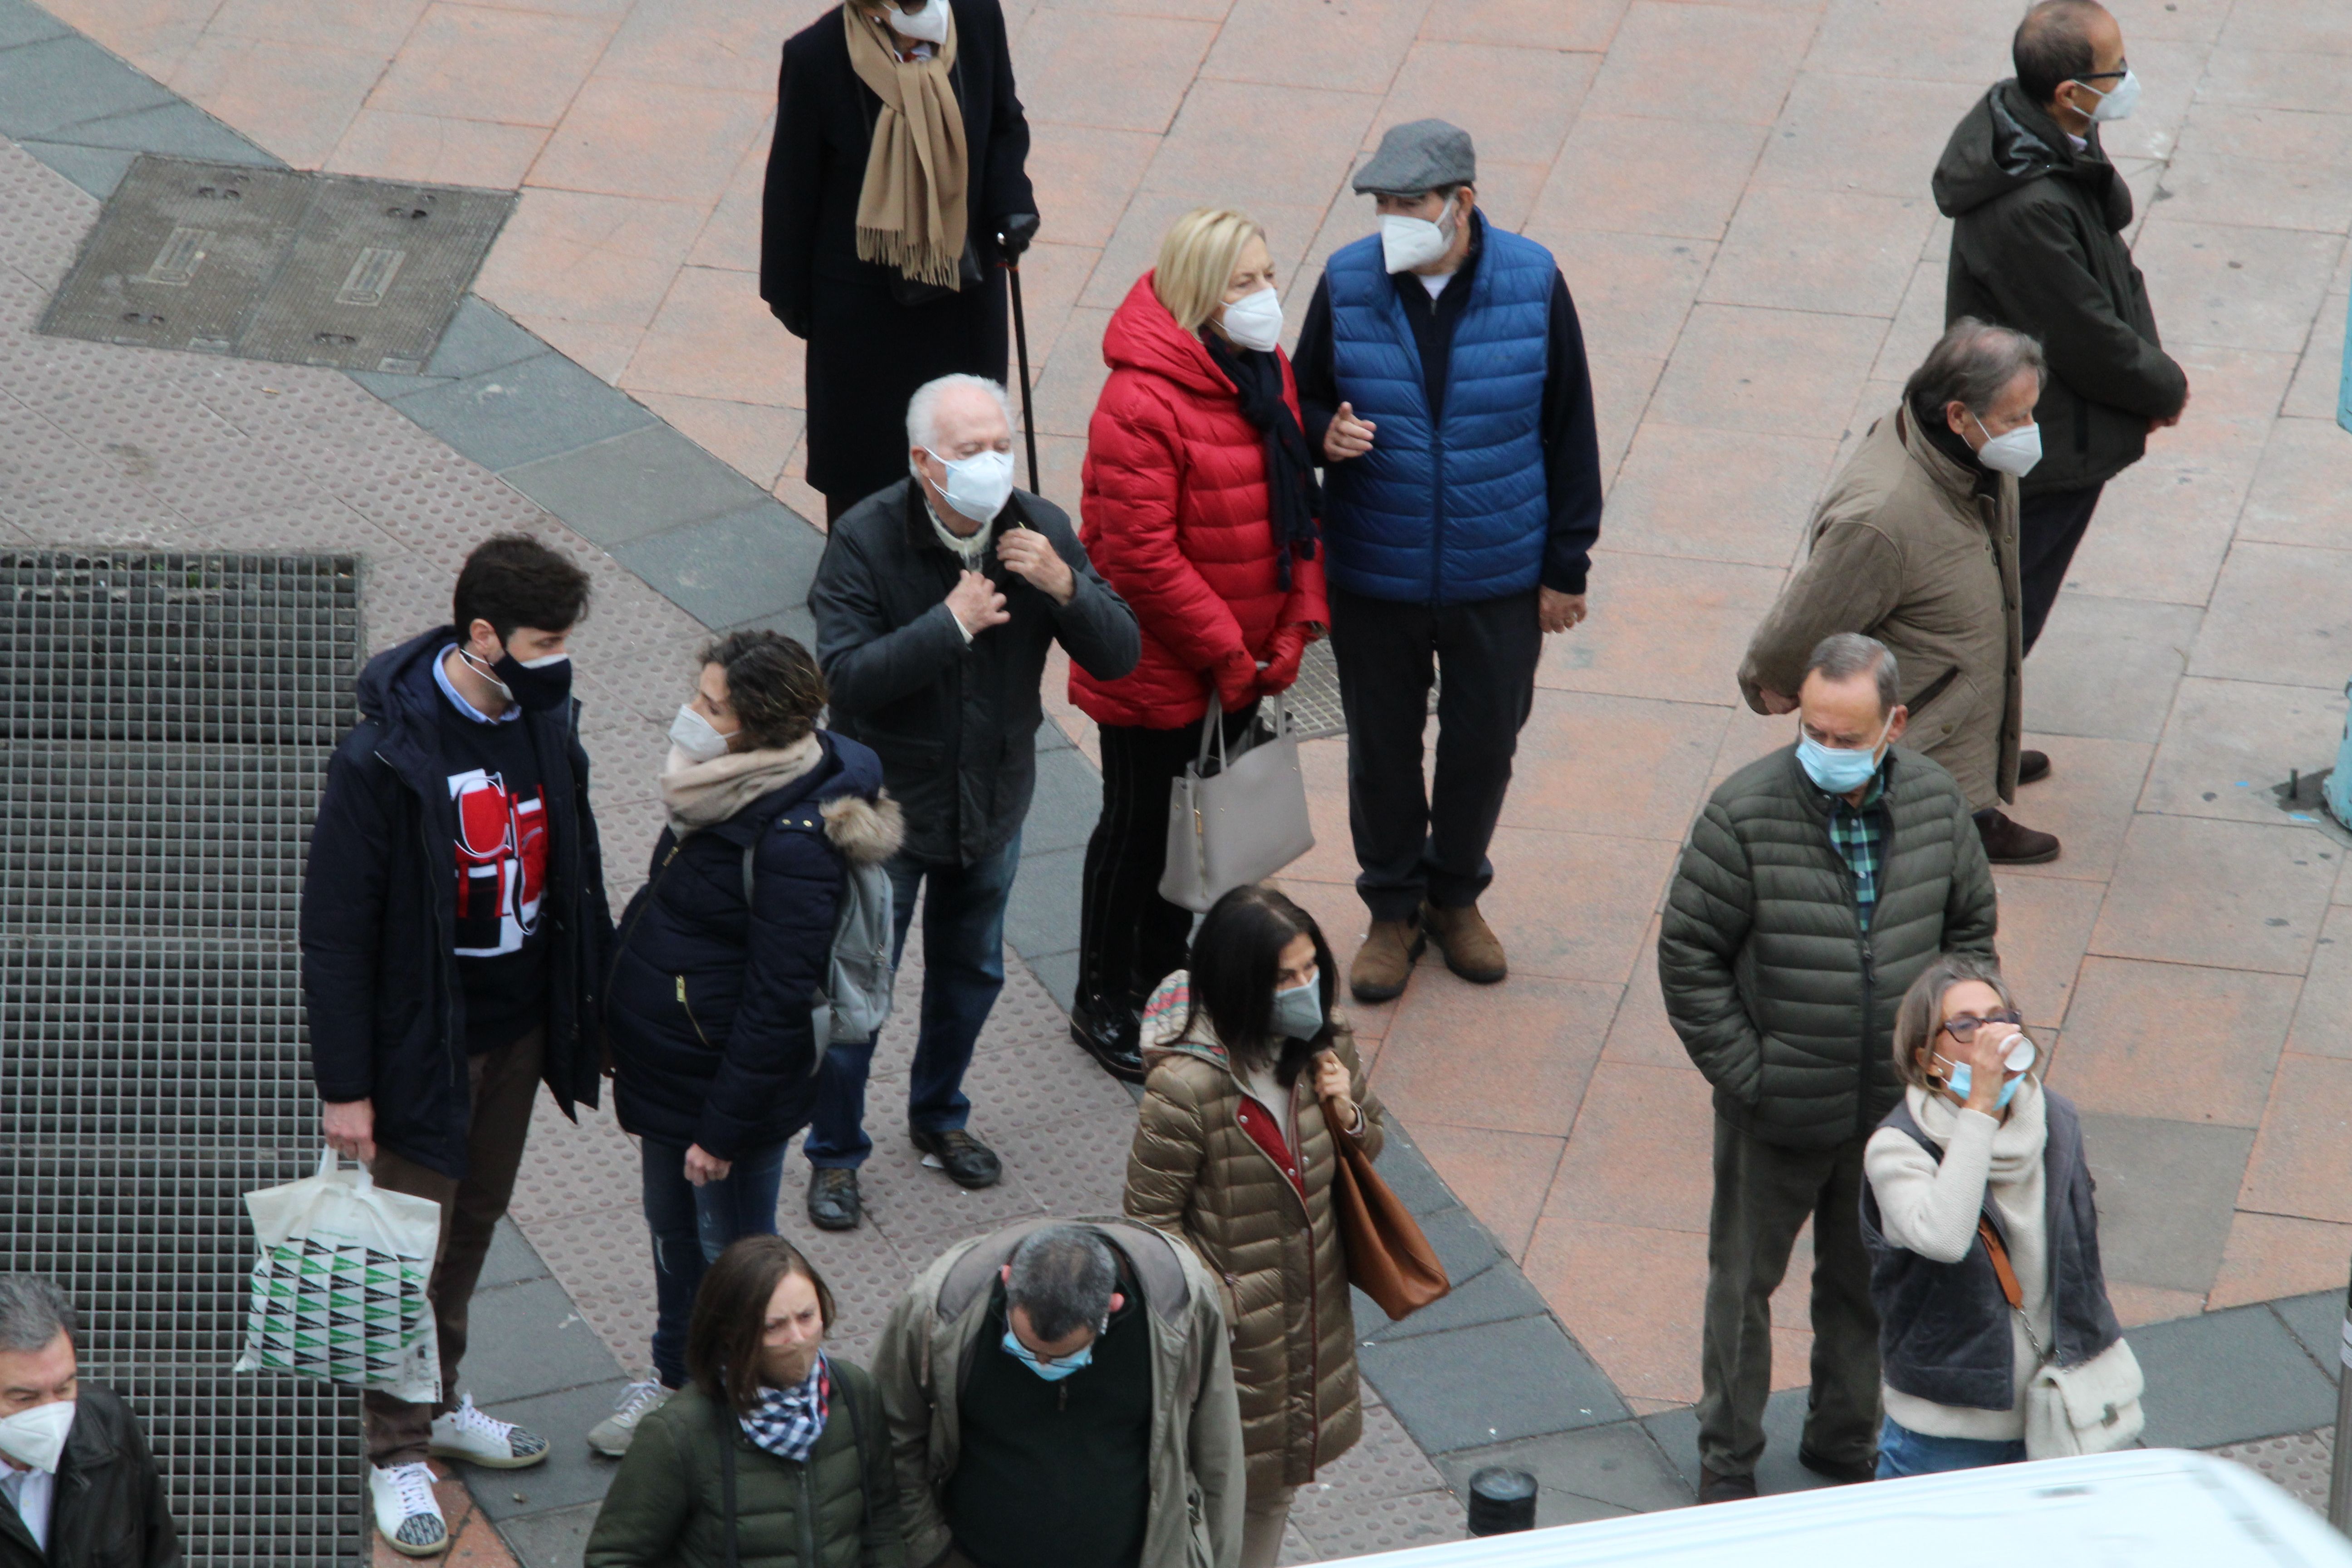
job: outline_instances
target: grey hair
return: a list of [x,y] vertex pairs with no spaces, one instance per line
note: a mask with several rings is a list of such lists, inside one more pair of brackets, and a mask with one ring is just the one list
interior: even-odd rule
[[61,1331],[70,1340],[78,1340],[78,1316],[65,1292],[47,1279],[24,1274],[0,1275],[0,1352],[32,1352],[47,1348]]
[[943,395],[952,387],[967,387],[985,392],[993,398],[1005,418],[1008,429],[1017,428],[1006,387],[1002,383],[969,374],[952,374],[928,382],[916,390],[908,405],[906,423],[909,446],[930,450],[936,438],[936,409]]
[[1986,413],[2019,374],[2031,370],[2040,383],[2047,380],[2044,356],[2039,342],[2027,334],[1965,316],[1953,322],[1906,382],[1903,395],[1914,416],[1928,428],[1943,428],[1947,405],[1955,401],[1979,416]]
[[1899,677],[1896,658],[1885,644],[1863,633],[1836,633],[1821,640],[1812,649],[1802,672],[1807,679],[1817,672],[1829,681],[1842,682],[1865,673],[1875,672],[1881,714],[1888,712],[1899,702]]
[[1099,1331],[1108,1320],[1118,1271],[1108,1245],[1090,1228],[1074,1225],[1055,1225],[1030,1234],[1013,1251],[1006,1288],[1007,1307],[1018,1306],[1027,1313],[1033,1333],[1045,1342],[1060,1341],[1082,1326]]
[[[1995,961],[1971,952],[1943,952],[1914,979],[1900,1003],[1892,1032],[1893,1067],[1904,1084],[1928,1088],[1928,1077],[1916,1059],[1922,1047],[1931,1044],[1942,1023],[1942,999],[1954,985],[1973,982],[1986,984],[1996,992],[2005,1011],[2017,1011],[2015,1003]],[[2043,1063],[2038,1052],[2033,1070],[2037,1077]]]

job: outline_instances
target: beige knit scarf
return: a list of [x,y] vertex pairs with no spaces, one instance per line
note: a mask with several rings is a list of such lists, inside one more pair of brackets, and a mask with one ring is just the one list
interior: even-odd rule
[[888,28],[867,13],[874,0],[845,0],[843,12],[850,60],[856,76],[881,100],[856,212],[856,250],[860,259],[896,268],[909,280],[954,289],[967,236],[968,154],[963,120],[950,75],[959,45],[951,12],[948,37],[929,59],[901,60]]
[[725,821],[759,798],[798,779],[817,765],[824,752],[814,732],[788,747],[729,753],[709,762],[697,762],[673,745],[657,781],[673,833],[681,839],[699,828]]

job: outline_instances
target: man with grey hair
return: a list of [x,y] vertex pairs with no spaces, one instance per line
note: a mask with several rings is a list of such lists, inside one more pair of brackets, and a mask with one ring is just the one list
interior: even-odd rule
[[2035,864],[2056,858],[2060,840],[2011,821],[2000,808],[2020,784],[2048,774],[2047,755],[2021,750],[2022,641],[2017,530],[2019,477],[2034,467],[2033,410],[2044,373],[2040,347],[2026,335],[1965,317],[1948,329],[1908,381],[1900,405],[1876,421],[1814,510],[1809,554],[1754,634],[1738,678],[1744,696],[1757,712],[1788,713],[1809,654],[1825,637],[1841,631],[1864,632],[1891,649],[1913,689],[1904,700],[1911,743],[1950,773],[1969,801],[1989,858],[1995,864]]
[[1245,1464],[1225,1323],[1215,1282],[1187,1247],[1160,1231],[1123,1220],[1069,1223],[1031,1220],[950,1248],[913,1283],[893,1309],[873,1361],[888,1422],[905,1517],[908,1563],[955,1568],[1234,1568],[1241,1548]]
[[1884,643],[1847,631],[1822,638],[1795,677],[1798,731],[1792,743],[1741,768],[1714,792],[1688,836],[1668,897],[1657,954],[1669,1021],[1714,1091],[1714,1155],[1698,1438],[1702,1503],[1755,1496],[1772,1359],[1770,1302],[1805,1220],[1813,1222],[1811,1396],[1798,1458],[1811,1469],[1842,1482],[1873,1479],[1880,1411],[1877,1326],[1858,1220],[1865,1141],[1902,1093],[1889,1054],[1893,1022],[1905,990],[1926,965],[1948,950],[1994,956],[1995,888],[1967,798],[1948,772],[1901,742],[1908,721],[1899,663]]
[[177,1568],[184,1556],[155,1463],[135,1415],[112,1391],[79,1378],[77,1316],[65,1294],[47,1279],[24,1275],[0,1275],[0,1568]]
[[[907,1110],[909,1140],[961,1187],[988,1187],[1001,1176],[999,1158],[967,1131],[970,1104],[961,1087],[977,1037],[1003,985],[1003,924],[1034,782],[1041,680],[1048,649],[1058,642],[1076,663],[1104,681],[1125,676],[1140,656],[1135,614],[1095,572],[1064,511],[1013,485],[1011,419],[1003,386],[971,375],[951,375],[918,389],[908,412],[908,477],[859,501],[833,524],[810,595],[817,656],[831,691],[831,728],[874,749],[905,816],[905,843],[888,866],[896,900],[895,963],[922,892],[925,975]],[[854,1228],[863,1213],[856,1173],[872,1148],[861,1124],[873,1041],[826,1052],[804,1152],[813,1168],[807,1212],[821,1229]]]

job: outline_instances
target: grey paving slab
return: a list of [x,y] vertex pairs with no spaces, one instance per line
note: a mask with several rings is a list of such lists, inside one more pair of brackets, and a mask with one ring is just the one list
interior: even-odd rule
[[1376,1167],[1385,1182],[1417,1218],[1424,1219],[1446,1209],[1460,1205],[1426,1161],[1406,1130],[1391,1121]]
[[543,1465],[525,1470],[493,1471],[459,1463],[453,1468],[465,1479],[478,1508],[502,1527],[509,1519],[599,1503],[609,1488],[618,1462],[593,1454],[584,1441],[587,1429],[611,1414],[626,1382],[618,1379],[531,1398],[505,1401],[495,1413],[501,1418],[520,1422],[548,1438],[551,1457]]
[[365,371],[346,371],[347,374],[366,390],[385,401],[449,384],[456,377]]
[[118,113],[178,102],[175,95],[96,45],[71,34],[0,50],[0,131],[14,138],[47,137],[62,126]]
[[191,103],[177,100],[79,121],[52,130],[47,140],[89,147],[142,152],[218,163],[249,163],[260,166],[283,167],[283,162]]
[[1059,1006],[1066,1010],[1074,1005],[1078,972],[1078,958],[1076,949],[1066,952],[1028,959],[1031,969]]
[[2155,742],[2161,737],[2175,690],[2202,623],[2203,611],[2194,606],[2063,592],[2024,669],[2025,728],[2038,733],[2073,735]]
[[[1076,749],[1040,751],[1036,762],[1036,792],[1024,831],[1024,855],[1085,847],[1099,817],[1101,807],[1101,780],[1097,770]],[[1040,729],[1057,728],[1049,721]]]
[[740,510],[689,523],[612,546],[613,556],[698,619],[711,626],[735,626],[804,603],[825,540],[785,506],[765,498]]
[[1629,1419],[1602,1426],[1460,1451],[1444,1456],[1437,1464],[1456,1495],[1467,1498],[1469,1478],[1482,1468],[1497,1466],[1530,1473],[1538,1482],[1537,1525],[1547,1527],[1624,1512],[1647,1511],[1686,1506],[1694,1502],[1694,1488],[1662,1452],[1647,1426]]
[[1607,1379],[1550,1318],[1543,1318],[1415,1337],[1410,1340],[1359,1345],[1359,1365],[1423,1451],[1433,1455],[1624,1420],[1631,1414]]
[[549,352],[543,341],[474,294],[463,298],[425,368],[426,376],[455,378],[471,376]]
[[[439,386],[423,388],[395,399],[394,405],[420,426],[487,468],[504,470],[570,451],[655,424],[654,415],[563,356],[543,352],[536,357],[515,362]],[[559,516],[572,521],[562,507],[549,506]]]
[[0,0],[0,49],[15,48],[26,44],[70,36],[71,30],[43,9],[24,0]]
[[[607,548],[681,524],[741,510],[762,499],[762,493],[737,472],[599,382],[597,385],[646,423],[624,434],[503,470],[501,477],[581,533]],[[540,362],[531,361],[474,380],[494,380]],[[624,416],[609,408],[598,416],[617,424]],[[398,405],[404,408],[420,399],[409,398]]]
[[131,150],[91,147],[33,140],[21,142],[20,147],[94,197],[103,201],[118,186],[139,154]]
[[[804,605],[793,605],[777,614],[760,617],[742,624],[745,628],[772,630],[793,638],[813,651],[817,644],[816,629],[813,616]],[[720,629],[734,630],[734,626]]]
[[1447,1296],[1401,1321],[1383,1323],[1381,1310],[1358,1292],[1357,1319],[1360,1337],[1392,1342],[1426,1334],[1546,1315],[1549,1310],[1542,1295],[1517,1269],[1488,1267],[1464,1281],[1456,1282]]
[[622,1370],[558,1280],[543,1277],[475,1293],[469,1310],[469,1343],[484,1347],[478,1356],[470,1351],[461,1369],[460,1386],[483,1408],[498,1411],[515,1401],[611,1380]]
[[1066,952],[1076,948],[1084,849],[1073,847],[1024,854],[1009,898],[1005,927],[1006,940],[1022,954]]
[[1454,1287],[1458,1290],[1505,1258],[1491,1234],[1467,1207],[1457,1205],[1416,1216],[1425,1236],[1440,1259]]
[[2235,1198],[2255,1134],[2254,1131],[2163,1120],[2084,1114],[2085,1153],[2097,1184],[2102,1260],[2108,1279],[2202,1294],[2212,1287],[2234,1213]]
[[[1756,1472],[1759,1492],[1769,1495],[1818,1489],[1834,1484],[1805,1468],[1797,1459],[1809,1398],[1806,1389],[1791,1389],[1774,1394],[1768,1402],[1763,1424],[1768,1443]],[[1700,1467],[1696,1447],[1698,1425],[1695,1408],[1686,1406],[1641,1419],[1668,1462],[1675,1468],[1695,1500]]]
[[586,1544],[602,1505],[592,1503],[535,1514],[526,1514],[498,1521],[496,1527],[522,1568],[582,1568]]
[[502,1218],[494,1231],[491,1246],[478,1283],[478,1289],[484,1290],[551,1277],[549,1269],[511,1217]]
[[2147,1379],[2145,1446],[2203,1447],[2314,1429],[2333,1420],[2336,1391],[2302,1345],[2267,1306],[2256,1305],[2132,1329],[2128,1337]]
[[2269,1305],[2331,1383],[2337,1379],[2345,1347],[2343,1334],[2346,1317],[2346,1292],[2333,1290],[2273,1300]]

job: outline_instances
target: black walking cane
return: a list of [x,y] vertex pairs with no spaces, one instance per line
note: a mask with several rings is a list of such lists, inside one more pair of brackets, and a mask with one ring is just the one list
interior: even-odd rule
[[1022,398],[1023,423],[1031,493],[1039,493],[1037,451],[1034,432],[1028,352],[1026,347],[1025,317],[1017,261],[1009,258],[1002,261],[1009,275],[1011,301]]

